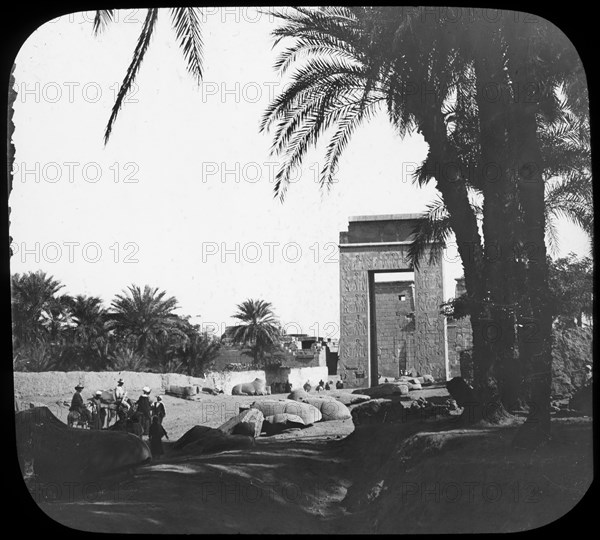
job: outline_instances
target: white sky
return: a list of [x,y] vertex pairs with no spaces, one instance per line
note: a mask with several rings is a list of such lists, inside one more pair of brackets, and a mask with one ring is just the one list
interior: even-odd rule
[[[331,338],[339,335],[339,274],[337,250],[339,235],[353,215],[412,213],[422,211],[435,194],[433,185],[423,190],[412,185],[409,173],[425,156],[426,146],[419,136],[401,141],[382,115],[357,131],[339,163],[338,183],[325,193],[314,180],[324,154],[325,140],[307,159],[297,182],[290,186],[284,204],[273,198],[273,181],[278,161],[268,154],[272,135],[257,132],[261,116],[281,82],[272,67],[279,48],[273,51],[270,31],[278,23],[248,7],[208,12],[203,25],[205,70],[203,87],[198,88],[186,68],[167,10],[161,10],[158,25],[136,81],[138,85],[119,114],[107,147],[102,141],[115,94],[130,61],[146,10],[124,10],[98,38],[92,35],[93,13],[78,13],[46,23],[30,36],[16,57],[15,172],[11,198],[11,234],[14,239],[11,273],[42,269],[65,284],[64,293],[101,296],[106,305],[129,284],[156,286],[179,299],[180,313],[206,325],[229,325],[237,304],[250,297],[272,301],[277,315],[291,332],[319,333]],[[560,256],[572,251],[584,256],[590,247],[584,234],[572,225],[560,221]],[[460,264],[446,263],[446,298],[453,296],[453,279],[463,274]]]

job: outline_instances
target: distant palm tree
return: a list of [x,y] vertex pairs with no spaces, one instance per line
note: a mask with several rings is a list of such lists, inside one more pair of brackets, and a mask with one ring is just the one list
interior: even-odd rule
[[172,312],[178,307],[176,297],[165,297],[166,292],[146,285],[143,290],[138,286],[132,285],[121,295],[117,295],[111,304],[111,309],[109,313],[109,327],[115,330],[116,334],[132,344],[136,352],[143,354],[147,353],[149,345],[163,337],[175,334],[185,337],[185,333],[181,329],[181,322],[179,317]]
[[221,345],[219,340],[209,335],[205,332],[200,333],[196,330],[188,334],[188,338],[179,349],[177,352],[177,357],[181,362],[186,374],[190,376],[202,377],[205,370],[211,367],[213,362],[219,354],[219,350]]
[[47,334],[44,324],[52,311],[56,312],[57,299],[56,294],[64,285],[42,271],[14,274],[11,279],[12,299],[13,339],[16,346],[34,340]]
[[48,371],[57,368],[59,363],[50,344],[38,337],[36,340],[24,344],[15,351],[13,358],[13,371],[28,371],[35,372]]
[[112,354],[111,365],[111,369],[118,371],[132,371],[136,372],[143,371],[148,367],[147,361],[143,355],[129,347],[125,346],[126,347],[118,347],[116,351]]
[[88,369],[102,369],[106,367],[110,359],[109,351],[112,347],[111,331],[107,323],[108,313],[99,297],[80,295],[75,297],[65,296],[62,301],[68,306],[70,317],[74,324],[67,332],[70,347],[78,358],[78,363]]
[[242,322],[241,324],[234,326],[232,332],[232,339],[235,344],[241,345],[250,349],[250,353],[256,363],[263,362],[266,352],[270,351],[278,342],[280,335],[280,325],[272,309],[271,303],[260,300],[249,299],[238,305],[238,312],[232,316]]
[[[201,35],[200,20],[201,12],[200,8],[187,8],[170,8],[172,22],[179,44],[182,49],[187,64],[188,70],[194,77],[199,85],[202,78],[203,64],[203,43]],[[105,144],[108,142],[114,123],[126,96],[131,89],[147,50],[158,19],[159,8],[149,8],[147,13],[132,59],[117,95],[112,110],[104,135]],[[96,35],[113,20],[115,9],[98,10],[95,17],[93,29]]]
[[69,308],[72,318],[76,324],[75,332],[80,342],[88,342],[96,336],[104,334],[106,330],[106,325],[107,311],[103,306],[102,300],[98,297],[93,296],[77,295],[78,296],[66,298],[65,301]]

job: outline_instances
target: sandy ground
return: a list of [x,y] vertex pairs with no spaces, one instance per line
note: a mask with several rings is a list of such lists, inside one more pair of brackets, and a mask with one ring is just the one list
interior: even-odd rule
[[[356,426],[351,421],[321,422],[303,430],[270,437],[260,437],[253,448],[200,456],[181,456],[171,452],[170,445],[194,425],[217,427],[255,400],[282,398],[286,395],[256,397],[199,394],[193,401],[164,395],[167,412],[164,425],[170,437],[164,456],[135,470],[83,486],[71,493],[63,486],[35,486],[31,494],[41,509],[57,522],[79,530],[101,532],[162,533],[312,533],[495,532],[525,530],[553,521],[576,505],[586,491],[592,478],[592,434],[590,418],[555,421],[553,440],[536,454],[515,449],[509,444],[522,419],[504,427],[462,429],[451,419]],[[56,404],[71,396],[55,396],[34,402],[45,402],[57,416],[66,422],[67,407]],[[428,388],[411,392],[411,396],[442,400],[447,396],[445,388]]]
[[[278,399],[286,399],[288,394],[274,394],[266,396],[236,396],[221,394],[215,396],[201,392],[192,399],[183,399],[167,394],[161,394],[167,413],[163,423],[171,441],[175,441],[196,424],[216,428],[240,412],[240,408],[247,408],[255,401]],[[321,422],[302,430],[301,434],[302,438],[325,437],[341,437],[349,435],[353,431],[354,426],[351,420],[336,422]],[[24,408],[28,408],[30,403],[48,406],[54,415],[66,423],[68,412],[68,405],[72,397],[72,393],[53,396],[34,396],[24,397],[20,400]],[[432,387],[428,387],[410,392],[410,397],[414,399],[421,397],[426,399],[437,398],[448,398],[449,396],[444,386],[437,385]],[[289,434],[276,435],[275,438],[298,438],[298,434],[294,432]],[[309,392],[312,395],[321,396],[340,392],[336,391]],[[343,392],[352,393],[355,389],[344,389]],[[84,394],[84,399],[91,397]],[[134,400],[140,397],[133,395]],[[407,407],[411,402],[405,402]]]

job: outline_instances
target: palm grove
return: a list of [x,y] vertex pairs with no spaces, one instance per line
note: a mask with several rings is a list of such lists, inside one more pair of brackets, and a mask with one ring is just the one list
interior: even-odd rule
[[[382,110],[401,137],[418,132],[428,145],[428,154],[413,178],[419,186],[435,181],[440,199],[431,203],[428,218],[416,232],[410,254],[415,267],[426,257],[440,255],[425,248],[427,241],[455,238],[464,269],[467,294],[454,305],[459,314],[471,317],[476,394],[481,414],[488,421],[500,421],[517,399],[525,399],[530,405],[527,427],[542,428],[522,431],[544,436],[549,429],[553,308],[550,292],[546,241],[551,247],[555,234],[553,219],[559,215],[569,218],[591,234],[593,223],[587,85],[578,53],[564,35],[549,22],[521,12],[451,8],[360,7],[284,8],[272,12],[281,22],[274,32],[275,44],[284,46],[274,66],[288,84],[266,109],[259,129],[273,133],[272,153],[281,159],[274,193],[283,201],[291,176],[310,148],[326,138],[325,157],[320,177],[322,187],[332,186],[332,175],[356,128]],[[201,9],[179,8],[170,10],[174,28],[190,72],[198,82],[202,77]],[[150,8],[104,134],[107,143],[113,124],[144,58],[159,12]],[[98,11],[94,30],[99,33],[112,18],[112,10]]]
[[[173,312],[179,307],[176,298],[148,285],[142,287],[131,285],[114,297],[109,308],[104,307],[102,300],[94,296],[60,294],[63,284],[40,270],[12,276],[13,364],[15,371],[82,370],[87,371],[118,370],[172,372],[202,377],[206,371],[212,368],[221,348],[221,339],[211,332],[203,331],[200,325],[190,323],[190,316],[182,316]],[[257,365],[263,365],[270,354],[281,349],[282,328],[270,303],[259,299],[248,299],[237,306],[237,310],[232,316],[238,323],[230,328],[231,341]]]
[[42,271],[12,275],[13,358],[15,370],[39,371],[54,370],[119,370],[170,372],[179,372],[201,377],[218,354],[220,346],[218,340],[200,329],[199,325],[192,324],[188,318],[175,314],[178,300],[155,288],[132,285],[115,297],[107,310],[100,298],[93,296],[59,294],[64,285]]

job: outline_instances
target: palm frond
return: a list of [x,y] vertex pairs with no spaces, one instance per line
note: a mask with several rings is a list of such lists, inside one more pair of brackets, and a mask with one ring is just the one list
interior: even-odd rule
[[93,32],[96,36],[100,34],[107,26],[113,19],[114,15],[114,9],[110,9],[108,10],[97,10],[95,16],[93,26]]
[[425,219],[418,221],[413,232],[412,242],[409,246],[407,255],[409,262],[415,269],[419,269],[427,251],[429,251],[429,257],[428,264],[434,264],[438,262],[443,251],[443,248],[452,233],[452,229],[450,223],[450,217],[442,198],[438,196],[435,200],[428,204]]
[[198,8],[172,8],[171,13],[172,21],[179,44],[183,51],[187,64],[188,71],[193,75],[199,85],[203,74],[203,42],[201,32],[201,27]]
[[584,230],[591,239],[593,236],[594,221],[593,198],[593,186],[591,173],[581,175],[573,172],[546,184],[545,203],[547,218],[562,216]]
[[158,8],[150,8],[148,12],[134,52],[133,57],[123,81],[119,89],[105,132],[104,139],[104,143],[107,144],[112,130],[112,127],[121,108],[124,100],[131,88],[134,82],[150,42],[151,37],[157,21],[158,13]]
[[555,257],[558,253],[559,247],[559,240],[558,231],[554,220],[554,216],[550,215],[547,213],[545,221],[546,229],[546,241],[551,255]]

